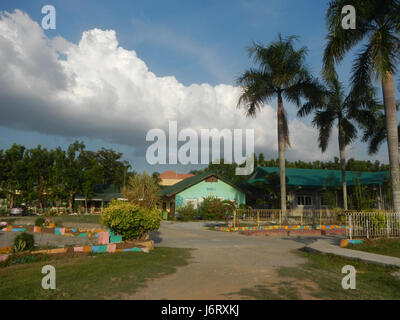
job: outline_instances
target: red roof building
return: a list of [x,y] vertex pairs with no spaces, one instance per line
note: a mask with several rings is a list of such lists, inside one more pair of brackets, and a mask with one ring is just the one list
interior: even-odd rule
[[184,174],[178,173],[174,171],[166,171],[159,175],[159,177],[161,180],[160,185],[163,186],[169,186],[179,182],[187,178],[193,177],[195,175],[191,174]]

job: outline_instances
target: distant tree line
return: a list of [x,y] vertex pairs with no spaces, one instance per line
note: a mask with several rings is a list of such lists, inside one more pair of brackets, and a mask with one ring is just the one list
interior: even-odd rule
[[131,175],[129,162],[122,160],[122,154],[111,149],[102,148],[98,151],[87,151],[83,142],[74,141],[65,151],[59,147],[53,150],[49,150],[40,145],[30,150],[21,145],[15,143],[7,150],[0,150],[0,198],[6,199],[7,207],[10,208],[17,204],[23,204],[39,207],[42,212],[50,203],[56,206],[66,205],[71,213],[73,209],[74,198],[78,193],[88,198],[93,197],[95,184],[114,184],[117,188],[121,188],[129,175]]
[[[366,161],[362,160],[357,160],[350,158],[346,164],[346,171],[373,172],[377,172],[388,171],[391,167],[387,164],[380,163],[378,160],[373,162],[369,160]],[[338,157],[334,157],[334,161],[321,161],[305,162],[300,160],[293,162],[286,160],[286,167],[290,168],[309,169],[341,170],[341,166],[340,161]],[[279,159],[264,160],[264,156],[261,152],[258,157],[255,157],[255,168],[260,166],[271,167],[279,167]]]

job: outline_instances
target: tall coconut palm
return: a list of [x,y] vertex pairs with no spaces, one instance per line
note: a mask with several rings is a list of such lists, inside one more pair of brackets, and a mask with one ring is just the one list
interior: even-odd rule
[[243,107],[247,116],[255,117],[258,110],[259,111],[273,98],[277,98],[278,140],[278,144],[280,171],[281,205],[281,209],[284,217],[286,217],[286,187],[285,164],[285,154],[286,148],[290,146],[288,123],[283,104],[284,99],[295,104],[300,108],[302,105],[301,98],[305,99],[307,104],[311,106],[317,105],[320,103],[323,90],[317,79],[312,77],[305,64],[305,58],[307,54],[306,46],[299,49],[294,48],[294,42],[297,38],[293,36],[287,38],[283,38],[279,35],[278,40],[271,43],[267,46],[255,43],[248,49],[249,55],[259,67],[257,68],[252,68],[244,72],[237,80],[238,85],[242,86],[242,93],[238,102],[238,108]]
[[[348,52],[360,43],[364,44],[354,61],[352,73],[352,90],[354,95],[362,96],[365,88],[371,86],[372,81],[380,81],[382,86],[390,166],[393,201],[393,207],[396,212],[400,212],[400,177],[397,122],[394,77],[397,70],[396,66],[400,59],[400,0],[335,0],[330,2],[327,14],[327,21],[329,33],[327,37],[328,41],[324,54],[324,76],[328,78],[335,76],[334,66],[342,60]],[[342,26],[342,8],[346,5],[353,5],[356,10],[356,29],[345,30]]]
[[[354,99],[351,94],[345,94],[343,85],[334,77],[327,81],[327,90],[324,102],[321,106],[311,107],[308,105],[303,106],[298,112],[298,116],[301,118],[314,112],[313,125],[317,127],[319,131],[319,146],[322,152],[326,152],[331,134],[332,130],[336,122],[338,130],[338,138],[340,161],[342,181],[343,201],[343,206],[344,210],[348,210],[347,195],[346,172],[346,158],[345,153],[346,147],[354,141],[357,137],[357,130],[352,121],[357,121],[359,99]],[[374,101],[372,97],[370,100]]]

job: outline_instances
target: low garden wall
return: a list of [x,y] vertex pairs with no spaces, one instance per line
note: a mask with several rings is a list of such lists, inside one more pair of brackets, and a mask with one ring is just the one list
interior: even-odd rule
[[[150,240],[144,241],[123,241],[122,236],[116,235],[110,230],[95,228],[89,229],[67,228],[44,227],[30,226],[25,227],[8,225],[0,230],[2,232],[25,232],[42,233],[66,236],[86,237],[98,239],[98,245],[72,246],[67,246],[50,249],[30,250],[30,255],[28,260],[35,260],[35,255],[44,254],[62,254],[81,253],[85,254],[90,253],[104,253],[127,252],[143,252],[147,253],[154,249],[154,242]],[[0,247],[0,262],[8,260],[11,256],[16,257],[20,255],[26,255],[26,252],[22,253],[14,253],[14,246],[9,246],[7,247]],[[12,259],[18,263],[18,259]],[[25,258],[20,259],[23,262]]]

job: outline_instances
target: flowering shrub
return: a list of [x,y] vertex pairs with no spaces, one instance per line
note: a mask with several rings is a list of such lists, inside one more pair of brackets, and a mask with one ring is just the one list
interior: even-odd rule
[[186,205],[178,207],[177,209],[178,217],[183,221],[187,221],[196,220],[198,217],[198,212],[194,207],[193,203],[187,203]]
[[199,210],[199,216],[204,220],[223,220],[227,218],[231,215],[233,215],[234,205],[231,201],[226,200],[222,200],[218,198],[212,197],[206,197],[203,201],[199,207],[198,212]]

